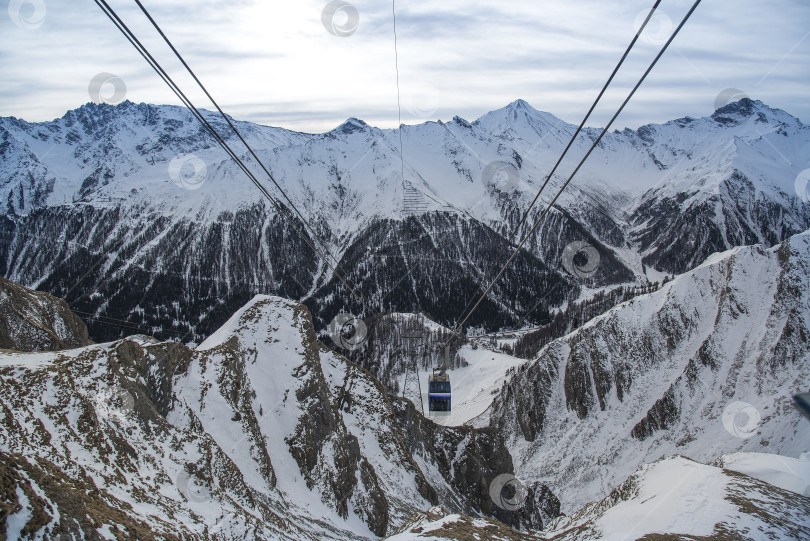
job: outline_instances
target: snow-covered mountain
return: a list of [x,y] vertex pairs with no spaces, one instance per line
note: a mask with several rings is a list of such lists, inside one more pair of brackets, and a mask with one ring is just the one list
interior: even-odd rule
[[737,248],[713,256],[697,268],[663,285],[658,291],[632,299],[591,320],[582,327],[546,345],[534,360],[512,370],[491,407],[490,420],[508,439],[518,473],[526,480],[546,482],[559,497],[566,514],[605,497],[639,466],[677,453],[708,464],[722,454],[740,451],[770,453],[796,458],[810,449],[810,430],[805,419],[791,406],[791,395],[810,388],[810,233],[802,233],[770,249],[759,245]]
[[369,373],[325,348],[318,340],[305,306],[276,297],[257,296],[196,349],[139,335],[114,342],[55,352],[0,352],[0,510],[0,532],[12,540],[23,532],[36,538],[355,540],[376,538],[393,532],[412,514],[438,504],[458,513],[492,516],[521,528],[541,528],[560,504],[542,484],[532,488],[532,498],[542,506],[505,511],[495,507],[486,490],[494,477],[514,472],[503,438],[493,429],[436,426],[403,401],[390,397]]
[[[304,134],[241,122],[236,124],[363,294],[362,302],[353,297],[186,111],[177,107],[124,103],[114,106],[88,104],[51,122],[29,123],[12,117],[0,120],[0,274],[63,297],[87,318],[93,337],[111,339],[127,334],[120,321],[161,337],[201,341],[258,292],[306,301],[320,329],[340,310],[368,317],[383,312],[429,312],[438,323],[453,323],[494,261],[507,235],[531,200],[575,128],[519,100],[470,123],[462,119],[402,127],[404,168],[400,166],[400,131],[376,129],[355,118],[324,134]],[[518,258],[469,323],[474,327],[492,329],[548,320],[548,309],[580,296],[584,289],[646,280],[693,268],[714,252],[757,242],[772,245],[810,227],[810,202],[793,188],[810,152],[810,128],[786,113],[745,98],[701,119],[686,118],[607,135]],[[540,200],[547,203],[599,132],[588,128],[578,139]],[[600,256],[596,270],[584,278],[572,271],[564,249],[573,242],[591,244]],[[248,156],[222,120],[206,113],[241,156]],[[272,193],[278,193],[257,165],[246,160]]]

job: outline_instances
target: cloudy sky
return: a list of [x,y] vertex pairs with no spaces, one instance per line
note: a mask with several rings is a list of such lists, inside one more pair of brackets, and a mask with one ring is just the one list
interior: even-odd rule
[[[382,128],[398,125],[392,5],[390,0],[352,0],[329,17],[326,0],[141,0],[227,112],[236,118],[308,132],[328,131],[352,115]],[[406,124],[458,116],[471,120],[520,98],[567,121],[578,124],[654,0],[396,0],[402,118]],[[719,94],[730,87],[810,122],[810,4],[807,0],[704,0],[617,123],[618,128],[712,113]],[[20,117],[30,121],[50,120],[91,100],[89,83],[99,73],[115,74],[126,86],[125,98],[137,102],[178,104],[177,99],[91,0],[3,0],[7,9],[0,13],[0,115]],[[590,125],[603,126],[690,6],[693,0],[664,0],[642,41],[638,44]],[[132,0],[107,0],[200,107],[211,108]],[[100,88],[103,99],[119,99],[111,82]]]

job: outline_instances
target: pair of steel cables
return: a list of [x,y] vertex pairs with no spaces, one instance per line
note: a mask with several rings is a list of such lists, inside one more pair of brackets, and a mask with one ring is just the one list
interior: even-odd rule
[[[696,0],[628,95],[581,160],[550,201],[535,220],[532,226],[519,243],[483,292],[478,296],[473,295],[462,312],[459,322],[453,327],[451,336],[458,336],[464,325],[486,297],[529,239],[530,239],[554,204],[608,131],[655,66],[701,2],[701,0]],[[574,142],[615,77],[620,68],[642,34],[662,1],[657,0],[641,25],[589,110],[571,138],[531,203],[507,239],[476,290],[483,288],[500,258],[513,241],[520,229],[526,222],[531,211]],[[449,342],[442,345],[445,349]]]
[[[193,114],[233,160],[268,201],[275,207],[278,212],[303,239],[306,244],[317,254],[358,301],[362,303],[363,298],[358,289],[351,281],[337,259],[319,237],[312,226],[289,197],[230,119],[223,111],[191,68],[148,11],[139,0],[134,0],[140,9],[215,107],[219,113],[238,138],[295,212],[297,218],[312,235],[312,240],[302,230],[296,222],[296,217],[278,200],[271,194],[239,156],[203,115],[124,22],[106,0],[94,0],[98,6],[182,102]],[[316,247],[315,243],[319,244],[323,251]]]
[[[140,9],[213,104],[245,147],[283,196],[305,227],[324,251],[319,250],[308,236],[303,232],[285,206],[270,193],[218,132],[214,128],[105,0],[93,0],[97,4],[119,30],[222,147],[261,192],[330,269],[359,302],[363,303],[363,298],[337,259],[320,239],[311,225],[284,191],[264,164],[220,107],[148,11],[139,0],[135,0]],[[510,256],[480,295],[470,299],[459,317],[460,321],[453,327],[451,336],[457,336],[466,323],[537,229],[546,215],[621,113],[701,2],[696,0],[629,94],[573,171],[539,215],[528,232],[514,249]],[[527,221],[532,210],[608,88],[655,13],[662,0],[656,1],[600,92],[520,220],[504,243],[500,251],[488,269],[476,290],[483,288],[504,252],[511,246],[520,229]],[[396,3],[392,0],[392,10],[394,18],[394,42],[397,77],[397,97],[400,127],[400,157],[404,183],[404,170],[396,22]]]

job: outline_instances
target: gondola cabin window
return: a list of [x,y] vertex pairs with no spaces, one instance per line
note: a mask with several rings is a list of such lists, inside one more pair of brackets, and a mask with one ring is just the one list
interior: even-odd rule
[[451,386],[448,374],[433,374],[429,376],[428,390],[429,412],[451,412]]

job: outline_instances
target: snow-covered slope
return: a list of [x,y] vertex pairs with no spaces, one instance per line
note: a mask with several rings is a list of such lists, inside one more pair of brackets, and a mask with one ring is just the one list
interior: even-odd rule
[[720,467],[742,473],[783,489],[810,497],[810,453],[803,453],[799,458],[795,458],[765,453],[729,453],[720,457],[714,464]]
[[521,541],[538,540],[538,537],[513,530],[496,521],[451,513],[441,507],[437,506],[426,511],[415,515],[395,534],[386,538],[386,541],[439,541],[457,539],[485,539],[495,541]]
[[702,464],[681,456],[674,456],[643,466],[601,501],[590,504],[570,516],[562,517],[553,523],[543,532],[542,539],[563,539],[567,541],[594,540],[614,541],[636,539],[693,539],[798,540],[810,537],[810,498],[793,493],[736,472]]
[[[642,466],[600,501],[591,503],[571,514],[552,521],[545,530],[523,533],[512,530],[490,520],[473,518],[451,513],[439,507],[415,515],[395,534],[385,539],[391,541],[437,541],[459,539],[488,539],[504,541],[623,541],[660,539],[697,540],[713,539],[766,540],[802,540],[810,537],[810,498],[729,469],[699,463],[681,456],[673,456]],[[748,463],[761,465],[784,458],[777,455],[760,455],[747,458]]]
[[[449,429],[436,425],[389,396],[371,375],[319,343],[305,306],[276,297],[257,296],[196,349],[143,336],[61,352],[28,354],[9,352],[0,354],[0,476],[10,487],[3,497],[11,516],[8,527],[24,526],[41,535],[90,539],[103,529],[109,537],[122,529],[139,539],[215,538],[228,539],[370,539],[390,533],[413,513],[440,503],[457,512],[490,515],[497,513],[489,498],[474,487],[489,484],[496,475],[514,472],[503,440],[493,429]],[[528,507],[519,514],[499,518],[538,529],[550,516]],[[544,499],[556,501],[545,488]]]
[[810,387],[810,233],[795,236],[771,250],[755,245],[717,254],[696,269],[674,279],[656,292],[623,303],[568,335],[545,346],[535,360],[514,370],[493,404],[491,422],[507,434],[519,473],[526,479],[546,481],[560,497],[565,513],[603,497],[638,466],[677,453],[707,463],[722,454],[739,451],[776,453],[795,458],[810,450],[810,433],[803,418],[791,406],[791,394]]
[[[500,251],[504,234],[515,225],[575,128],[519,100],[471,123],[459,118],[402,128],[405,179],[401,176],[398,130],[380,130],[353,118],[326,134],[303,134],[240,122],[239,128],[366,297],[362,307],[268,203],[187,112],[175,107],[140,104],[86,105],[51,122],[33,124],[14,118],[0,118],[0,253],[0,275],[65,296],[74,308],[144,326],[151,333],[202,340],[257,292],[307,300],[320,328],[342,309],[367,317],[383,311],[430,312],[442,324],[452,323]],[[528,244],[524,255],[503,278],[469,324],[491,330],[546,318],[545,306],[558,306],[582,287],[640,281],[693,268],[713,252],[756,242],[772,245],[810,226],[810,202],[791,188],[810,150],[810,129],[786,113],[746,99],[701,119],[685,119],[608,134]],[[566,270],[564,252],[571,242],[587,242],[598,249],[601,264],[585,282]],[[547,203],[598,132],[590,128],[581,135],[540,201]],[[90,334],[108,338],[122,337],[122,329],[96,319]],[[536,307],[538,290],[549,296]],[[224,122],[208,116],[227,135]],[[274,194],[275,189],[263,173],[259,175]],[[247,153],[228,135],[240,155]]]

